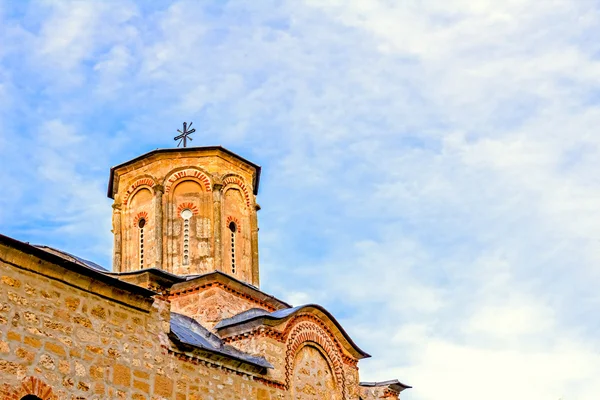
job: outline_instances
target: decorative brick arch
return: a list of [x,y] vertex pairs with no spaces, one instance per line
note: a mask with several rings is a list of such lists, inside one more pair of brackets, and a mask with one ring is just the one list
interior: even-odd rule
[[148,188],[148,189],[152,189],[155,185],[155,181],[151,178],[145,177],[147,178],[141,178],[137,180],[131,185],[128,188],[126,192],[123,197],[123,205],[127,205],[130,198],[140,187],[144,186]]
[[316,343],[325,353],[329,362],[331,363],[332,368],[337,384],[340,389],[343,399],[346,399],[345,381],[342,358],[338,350],[334,341],[326,331],[318,325],[311,321],[307,320],[300,320],[289,329],[286,342],[285,375],[285,385],[288,390],[291,388],[292,376],[296,354],[306,345],[310,345],[312,343]]
[[59,400],[58,396],[53,393],[53,389],[48,385],[42,381],[37,378],[31,376],[23,379],[21,383],[5,400],[19,400],[24,397],[28,395],[32,395],[36,396],[42,400]]
[[242,192],[244,196],[247,206],[250,207],[251,202],[251,198],[248,190],[246,186],[241,178],[235,175],[229,175],[223,179],[223,183],[224,187],[223,192],[224,194],[228,186],[237,186]]
[[177,213],[179,216],[184,209],[189,209],[191,212],[192,210],[193,215],[198,215],[199,211],[198,207],[193,203],[191,202],[183,202],[185,203],[181,203],[177,208]]
[[137,227],[140,220],[143,219],[147,222],[149,221],[148,217],[148,213],[144,211],[143,211],[141,212],[140,212],[135,216],[133,224],[134,227]]
[[189,168],[172,173],[165,181],[164,184],[165,190],[165,194],[170,193],[175,183],[184,178],[191,178],[199,183],[203,185],[207,192],[212,191],[211,184],[210,180],[206,174],[198,169],[194,168]]
[[237,228],[237,232],[241,232],[241,225],[239,221],[236,217],[230,216],[228,216],[226,220],[225,227],[229,227],[230,222],[234,222]]

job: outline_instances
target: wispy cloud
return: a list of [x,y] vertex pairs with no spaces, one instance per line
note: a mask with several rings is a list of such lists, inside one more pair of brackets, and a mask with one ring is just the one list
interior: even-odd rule
[[595,132],[600,123],[599,9],[590,2],[489,1],[403,2],[328,1],[294,2],[176,2],[166,5],[126,2],[3,3],[0,7],[0,132],[1,181],[12,189],[0,197],[2,232],[27,240],[44,241],[108,265],[110,258],[110,202],[103,197],[109,167],[157,147],[170,146],[171,135],[182,120],[192,120],[200,128],[193,144],[222,144],[265,166],[260,194],[262,288],[296,302],[321,302],[337,315],[360,345],[377,357],[360,363],[363,380],[399,378],[416,387],[403,393],[405,399],[467,398],[590,399],[600,393],[599,324],[594,316],[600,305],[600,223],[599,137]]

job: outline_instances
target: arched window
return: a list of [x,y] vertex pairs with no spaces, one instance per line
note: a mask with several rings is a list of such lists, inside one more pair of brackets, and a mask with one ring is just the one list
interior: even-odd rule
[[184,233],[183,238],[183,265],[189,265],[190,256],[189,251],[189,247],[190,233],[189,235],[190,227],[190,219],[193,215],[193,212],[189,209],[182,210],[180,215],[184,221],[183,230]]
[[144,218],[140,218],[138,222],[139,234],[139,252],[140,268],[143,269],[144,267],[144,228],[146,224],[146,220]]
[[231,232],[231,271],[234,275],[236,271],[236,260],[235,256],[236,244],[236,237],[237,227],[235,223],[236,222],[231,221],[228,227]]
[[22,396],[21,400],[43,400],[38,397],[34,395],[27,395],[23,397]]

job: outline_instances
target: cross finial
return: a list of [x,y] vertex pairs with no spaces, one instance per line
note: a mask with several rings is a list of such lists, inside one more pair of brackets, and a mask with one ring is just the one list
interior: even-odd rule
[[194,140],[190,137],[187,137],[196,131],[195,129],[187,130],[192,127],[192,122],[189,123],[189,125],[185,122],[183,122],[183,131],[179,130],[180,129],[177,130],[180,134],[173,139],[180,142],[177,145],[178,148],[183,142],[183,148],[187,147],[187,142],[188,138],[190,141]]

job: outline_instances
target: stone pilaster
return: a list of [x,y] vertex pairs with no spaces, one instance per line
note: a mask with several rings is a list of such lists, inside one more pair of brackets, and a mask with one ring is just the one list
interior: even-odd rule
[[154,264],[155,268],[161,269],[163,264],[163,239],[164,235],[163,228],[163,201],[164,187],[161,185],[156,185],[153,187],[154,191],[154,195],[153,202],[155,218],[155,238],[156,242],[155,255],[155,260]]
[[255,206],[253,211],[250,216],[251,238],[251,268],[252,274],[251,278],[253,286],[259,287],[260,282],[259,277],[259,266],[258,243],[258,222],[257,215],[260,207],[255,201]]
[[122,241],[121,218],[121,205],[117,203],[112,206],[113,210],[113,214],[112,223],[113,227],[112,231],[114,235],[114,245],[113,258],[113,272],[122,272],[122,264],[121,266],[122,258]]
[[214,219],[213,223],[214,235],[214,261],[215,269],[219,271],[223,271],[222,242],[222,232],[223,228],[222,213],[222,194],[223,184],[219,183],[213,183],[213,211]]

